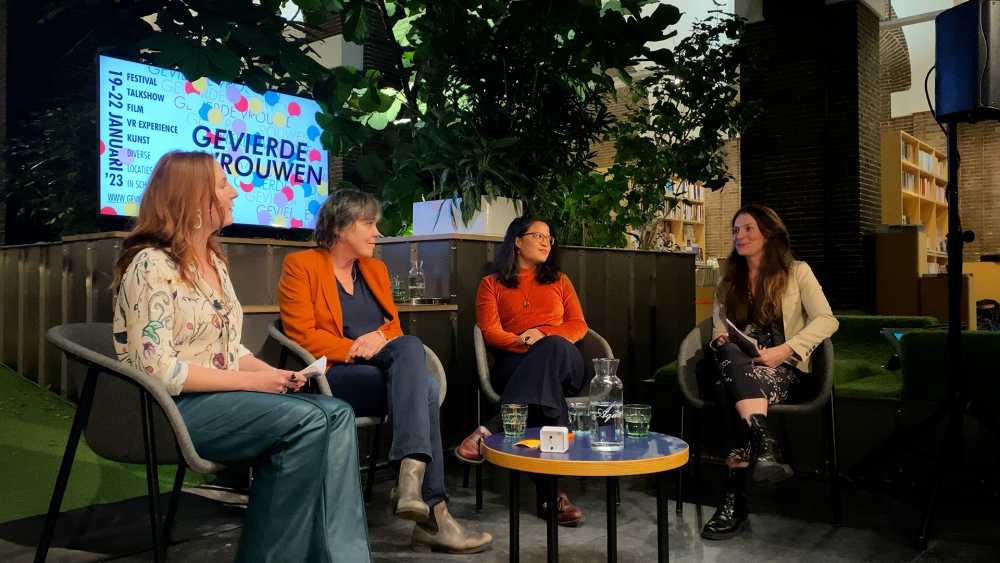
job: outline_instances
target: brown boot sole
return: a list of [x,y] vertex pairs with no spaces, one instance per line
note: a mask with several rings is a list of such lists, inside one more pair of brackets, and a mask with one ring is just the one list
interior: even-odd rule
[[493,541],[491,541],[483,545],[462,550],[453,550],[440,546],[435,546],[423,544],[411,544],[412,551],[419,553],[430,553],[434,551],[452,554],[457,554],[462,555],[479,553],[485,551],[491,547]]
[[419,523],[427,523],[429,519],[429,510],[425,512],[415,509],[397,509],[393,512],[395,517]]
[[481,458],[477,461],[466,458],[460,455],[457,449],[453,450],[454,455],[460,462],[471,465],[479,465],[484,463],[485,459]]

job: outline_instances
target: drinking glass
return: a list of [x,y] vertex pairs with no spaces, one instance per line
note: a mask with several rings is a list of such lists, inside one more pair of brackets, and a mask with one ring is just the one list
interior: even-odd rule
[[402,302],[406,300],[407,296],[407,288],[406,281],[403,276],[398,275],[390,276],[392,297],[394,302]]
[[568,409],[570,430],[575,433],[585,434],[589,433],[594,425],[593,419],[591,415],[589,403],[568,403]]
[[634,438],[644,437],[648,435],[649,427],[651,416],[651,409],[650,405],[634,404],[624,406],[625,427],[627,436]]
[[528,406],[521,404],[504,404],[501,408],[501,413],[505,437],[523,437],[525,433],[528,410]]

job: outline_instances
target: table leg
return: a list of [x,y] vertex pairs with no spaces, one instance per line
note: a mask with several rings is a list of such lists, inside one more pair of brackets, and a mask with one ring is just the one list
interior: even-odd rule
[[607,527],[607,557],[609,563],[617,563],[617,510],[618,488],[618,477],[607,477],[606,482]]
[[[656,473],[657,520],[658,563],[668,563],[669,559],[668,515],[668,502],[665,492],[665,487],[666,477],[665,472]],[[676,471],[680,471],[679,467]]]
[[509,559],[510,563],[519,563],[519,517],[520,495],[519,485],[520,483],[520,472],[515,470],[509,470],[509,510],[510,532],[510,554]]
[[541,477],[548,480],[547,519],[547,546],[548,554],[547,561],[550,563],[558,563],[558,477],[554,475]]

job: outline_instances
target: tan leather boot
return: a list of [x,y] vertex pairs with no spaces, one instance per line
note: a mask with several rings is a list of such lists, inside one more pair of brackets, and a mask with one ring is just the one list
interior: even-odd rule
[[429,553],[433,550],[456,554],[469,554],[478,553],[489,548],[492,543],[492,536],[488,533],[477,533],[462,527],[449,513],[445,502],[440,502],[433,507],[431,518],[425,523],[418,523],[414,527],[411,539],[411,547],[414,552]]
[[401,518],[418,522],[427,522],[430,510],[422,499],[421,489],[427,463],[410,458],[404,458],[401,462],[397,487],[392,490],[391,494],[390,503],[393,508],[395,516]]

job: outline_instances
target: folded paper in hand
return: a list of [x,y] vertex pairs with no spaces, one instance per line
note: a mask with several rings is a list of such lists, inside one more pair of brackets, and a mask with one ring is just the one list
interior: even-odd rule
[[759,346],[756,340],[748,336],[740,330],[727,318],[725,322],[727,329],[729,338],[729,342],[736,344],[742,351],[750,357],[760,357]]
[[300,372],[301,375],[308,379],[325,374],[327,364],[327,360],[325,356],[323,356],[307,367]]

